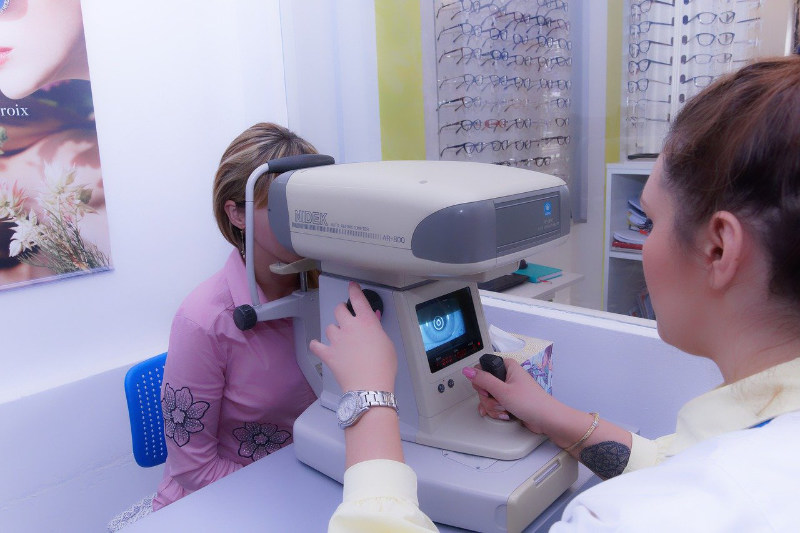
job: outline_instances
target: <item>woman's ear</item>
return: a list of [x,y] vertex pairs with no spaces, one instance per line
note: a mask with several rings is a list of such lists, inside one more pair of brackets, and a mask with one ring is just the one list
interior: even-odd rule
[[720,211],[713,214],[708,223],[705,241],[701,247],[709,276],[710,287],[714,289],[724,289],[733,282],[743,267],[742,262],[745,245],[746,234],[740,220],[732,213],[725,211]]
[[245,229],[245,208],[237,206],[235,202],[231,200],[227,200],[224,205],[224,209],[231,223],[236,227],[240,229]]

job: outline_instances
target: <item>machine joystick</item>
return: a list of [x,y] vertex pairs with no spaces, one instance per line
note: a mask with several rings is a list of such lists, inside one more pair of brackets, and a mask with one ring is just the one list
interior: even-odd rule
[[482,369],[491,374],[502,381],[505,381],[506,377],[506,369],[504,363],[503,358],[493,353],[485,353],[479,359]]
[[[482,369],[499,379],[505,382],[506,378],[506,370],[503,358],[493,353],[485,353],[479,359]],[[490,420],[495,423],[506,424],[507,421],[491,419]],[[511,420],[515,419],[514,415],[510,415]]]
[[[363,289],[363,293],[370,305],[373,311],[379,311],[382,318],[384,311],[384,306],[381,297],[374,291],[370,289]],[[346,303],[347,308],[353,316],[355,316],[355,312],[349,299],[348,299]]]

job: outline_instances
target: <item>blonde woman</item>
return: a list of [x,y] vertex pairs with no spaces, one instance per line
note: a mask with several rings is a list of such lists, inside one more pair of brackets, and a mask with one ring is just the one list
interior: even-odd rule
[[288,263],[301,259],[278,244],[270,230],[266,210],[269,183],[275,175],[263,177],[255,191],[255,228],[246,228],[244,215],[245,185],[251,171],[267,161],[286,156],[317,153],[313,146],[284,127],[269,123],[259,123],[249,128],[233,140],[222,156],[213,187],[213,210],[220,230],[233,248],[223,268],[193,291],[180,306],[173,321],[162,388],[162,402],[168,453],[163,478],[153,503],[153,510],[157,510],[291,443],[294,419],[317,398],[296,363],[291,319],[261,322],[248,331],[241,331],[235,326],[232,315],[237,306],[251,302],[243,257],[246,231],[253,231],[256,278],[261,301],[268,302],[288,295],[299,287],[299,275],[276,275],[269,270],[269,265],[276,262]]

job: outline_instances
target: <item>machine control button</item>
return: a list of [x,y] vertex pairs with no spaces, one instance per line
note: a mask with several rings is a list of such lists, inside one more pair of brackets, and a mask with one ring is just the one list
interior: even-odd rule
[[455,382],[452,378],[448,380],[447,385],[449,388],[453,388],[455,384]]
[[439,393],[444,393],[445,391],[445,385],[440,383],[437,388]]
[[[363,293],[373,310],[374,311],[379,311],[382,318],[384,311],[384,306],[381,298],[378,293],[370,289],[363,289]],[[350,311],[351,315],[355,316],[355,313],[352,307],[350,300],[348,299],[346,303],[346,308]]]

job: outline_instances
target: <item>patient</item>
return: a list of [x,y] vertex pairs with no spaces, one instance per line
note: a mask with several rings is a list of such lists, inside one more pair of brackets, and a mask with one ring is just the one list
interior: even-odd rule
[[172,324],[162,388],[166,440],[168,452],[163,479],[152,505],[155,511],[291,443],[294,420],[317,398],[296,363],[292,319],[261,322],[248,331],[241,331],[235,326],[232,315],[237,306],[251,302],[244,259],[245,231],[253,231],[255,274],[261,302],[269,302],[288,295],[300,287],[299,275],[276,275],[268,267],[275,262],[289,263],[302,259],[278,244],[269,226],[266,211],[269,184],[274,175],[267,175],[259,181],[255,191],[255,228],[245,227],[245,187],[248,177],[257,166],[277,158],[317,152],[310,144],[285,128],[271,123],[260,123],[249,128],[233,140],[222,156],[213,184],[213,207],[219,230],[233,247],[223,268],[193,291],[180,306]]
[[[719,80],[687,102],[672,125],[640,200],[654,227],[643,248],[644,273],[658,319],[658,333],[664,341],[684,351],[714,361],[725,380],[721,386],[687,403],[679,413],[675,434],[652,441],[634,435],[606,421],[568,407],[546,394],[515,361],[506,360],[508,378],[505,383],[478,369],[466,368],[464,373],[481,396],[480,413],[504,420],[515,414],[532,432],[543,433],[606,480],[573,499],[552,531],[646,530],[749,531],[796,531],[794,506],[800,470],[796,449],[800,426],[800,189],[800,56],[761,60]],[[396,417],[388,408],[371,409],[393,430],[378,441],[373,431],[352,432],[362,421],[346,431],[348,461],[343,502],[330,521],[329,531],[375,531],[379,522],[386,531],[436,530],[419,516],[410,489],[415,478],[399,464],[392,467],[406,479],[394,481],[380,471],[393,461],[403,460],[397,448]],[[337,309],[337,323],[327,329],[330,346],[312,343],[312,350],[332,368],[344,391],[354,388],[389,387],[396,371],[395,353],[370,310],[351,287],[351,298],[357,311],[354,319]],[[356,367],[358,361],[371,361],[362,376],[349,376],[342,370]]]
[[[239,305],[252,303],[245,265],[245,232],[253,231],[255,274],[260,302],[270,302],[288,295],[300,288],[299,275],[276,275],[268,268],[273,262],[291,263],[302,258],[280,246],[270,228],[267,215],[269,186],[275,175],[269,173],[259,180],[254,192],[254,219],[257,229],[246,227],[244,202],[247,179],[258,166],[278,158],[317,152],[312,145],[284,127],[270,123],[257,123],[238,135],[223,153],[213,183],[213,209],[217,224],[223,236],[233,247],[222,269],[197,287],[182,303],[173,319],[162,385],[162,405],[168,454],[162,480],[155,495],[139,502],[113,519],[108,526],[109,531],[116,531],[135,521],[292,443],[293,421],[317,398],[296,362],[292,319],[284,319],[260,322],[247,331],[240,331],[233,321],[233,311]],[[311,272],[308,286],[317,287],[319,273]]]

